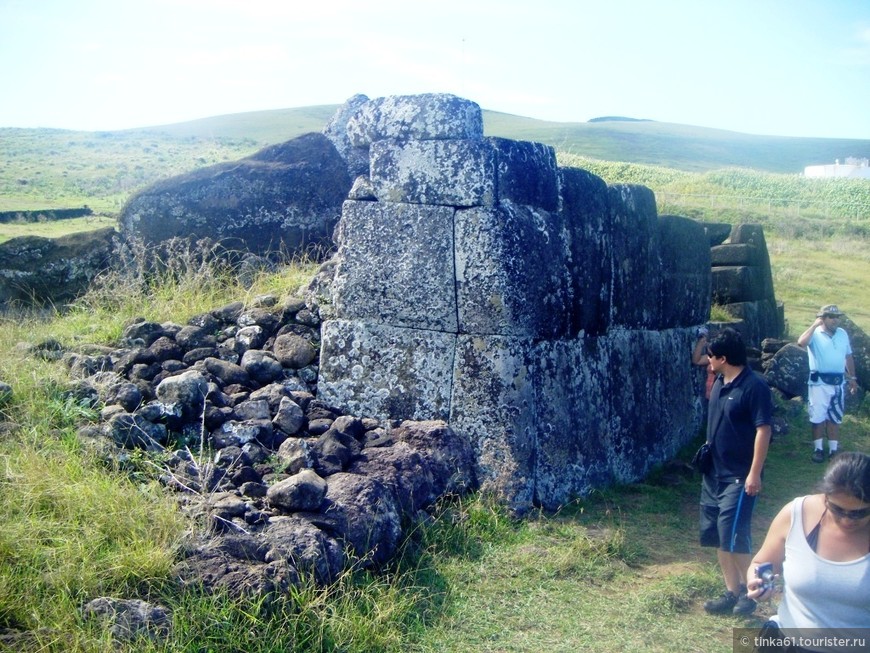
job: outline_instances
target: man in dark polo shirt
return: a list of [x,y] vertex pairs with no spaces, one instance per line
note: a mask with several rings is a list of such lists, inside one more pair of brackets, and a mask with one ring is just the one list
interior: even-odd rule
[[705,611],[712,614],[732,613],[749,614],[755,610],[755,602],[746,596],[745,576],[751,560],[752,546],[750,532],[752,514],[756,498],[762,487],[762,471],[770,440],[773,405],[771,391],[765,380],[747,366],[746,347],[739,332],[727,327],[707,346],[710,365],[717,376],[712,388],[709,405],[707,438],[711,445],[714,463],[711,471],[703,476],[700,506],[700,545],[707,547],[717,547],[717,558],[727,587],[723,595],[704,604]]

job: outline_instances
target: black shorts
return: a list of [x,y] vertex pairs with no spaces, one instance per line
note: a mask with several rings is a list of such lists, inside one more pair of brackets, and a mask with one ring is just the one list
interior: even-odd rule
[[746,494],[744,487],[744,479],[715,479],[705,476],[702,484],[700,514],[700,545],[704,547],[717,547],[722,550],[731,553],[747,554],[752,552],[751,531],[751,521],[756,497]]

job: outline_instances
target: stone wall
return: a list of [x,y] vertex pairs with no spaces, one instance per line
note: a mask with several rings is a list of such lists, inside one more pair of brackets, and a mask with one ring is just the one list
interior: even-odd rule
[[724,232],[728,234],[728,242],[712,242],[711,254],[712,272],[712,300],[723,306],[735,319],[735,327],[741,332],[748,343],[758,348],[766,338],[780,338],[785,331],[783,306],[776,301],[768,251],[762,226],[753,224],[742,224],[731,227]]
[[354,97],[354,110],[341,113],[345,131],[333,120],[329,131],[356,160],[369,160],[368,173],[358,178],[341,212],[330,298],[319,301],[323,323],[318,394],[321,399],[353,414],[392,419],[445,420],[474,446],[484,490],[493,491],[519,513],[536,504],[552,509],[597,485],[639,478],[698,434],[702,373],[689,364],[695,326],[708,319],[711,293],[711,251],[704,227],[686,218],[657,215],[654,194],[644,186],[609,185],[585,170],[558,168],[553,148],[541,144],[484,137],[479,105],[451,95],[420,95],[363,100]]

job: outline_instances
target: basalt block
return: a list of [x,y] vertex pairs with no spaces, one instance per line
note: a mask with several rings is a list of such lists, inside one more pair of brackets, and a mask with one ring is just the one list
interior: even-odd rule
[[555,151],[552,147],[540,143],[525,141],[517,141],[501,138],[491,138],[487,140],[496,151],[497,191],[499,200],[508,200],[517,204],[536,207],[552,212],[559,211],[559,177]]
[[636,185],[617,184],[609,187],[610,201],[610,213],[613,226],[612,249],[612,286],[611,324],[618,327],[631,328],[656,328],[661,320],[662,290],[662,269],[659,230],[655,197],[651,189]]
[[481,489],[502,498],[514,511],[523,512],[533,505],[535,490],[535,455],[537,427],[534,385],[532,375],[532,359],[533,343],[531,339],[499,336],[482,336],[464,335],[458,337],[454,367],[454,380],[449,422],[454,430],[469,441],[476,454]]
[[393,419],[417,419],[424,415],[429,419],[447,420],[450,411],[451,383],[456,335],[437,331],[401,328],[359,321],[331,320],[323,324],[318,390],[319,397],[328,404],[341,408],[350,414]]
[[568,237],[571,256],[569,266],[572,299],[571,314],[571,332],[574,336],[581,331],[592,335],[604,333],[610,325],[612,233],[608,187],[602,179],[587,171],[576,168],[564,168],[560,170],[562,199],[561,212]]
[[686,327],[703,323],[709,317],[711,298],[710,265],[711,255],[706,232],[701,224],[691,219],[678,216],[661,216],[659,220],[660,244],[662,267],[662,298],[660,324],[662,328]]
[[431,329],[455,333],[458,329],[453,257],[454,243],[453,208],[441,206],[424,206],[415,204],[345,201],[338,233],[339,247],[338,264],[333,284],[333,291],[336,317],[347,319],[376,320],[389,325],[414,329]]
[[407,96],[395,96],[376,98],[362,104],[347,122],[347,137],[354,147],[367,147],[376,141],[387,140],[480,139],[483,135],[482,111],[477,103],[449,94],[423,94]]
[[534,372],[536,390],[537,430],[537,448],[535,478],[535,501],[547,509],[556,509],[578,495],[586,494],[590,489],[608,484],[612,478],[608,462],[611,454],[607,445],[607,431],[612,420],[611,386],[615,383],[612,372],[611,359],[607,338],[588,337],[570,340],[540,343],[536,349]]
[[566,335],[570,324],[570,279],[568,275],[568,246],[560,215],[504,201],[499,207],[464,209],[456,212],[456,292],[461,333],[553,338]]
[[370,175],[372,187],[377,199],[382,202],[397,202],[464,207],[493,205],[496,200],[496,154],[491,144],[483,140],[456,139],[452,140],[407,141],[385,140],[372,143],[370,150]]

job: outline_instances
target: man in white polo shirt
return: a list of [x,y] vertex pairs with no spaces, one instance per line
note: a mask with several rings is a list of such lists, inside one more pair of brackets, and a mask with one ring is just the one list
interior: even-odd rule
[[797,345],[808,349],[810,376],[808,383],[808,409],[813,431],[814,445],[813,461],[819,463],[824,462],[823,441],[827,435],[829,448],[829,458],[838,450],[839,426],[842,422],[844,410],[844,389],[847,382],[853,394],[857,392],[857,383],[853,356],[848,333],[838,325],[843,314],[836,305],[826,305],[821,308],[814,322],[797,340]]

